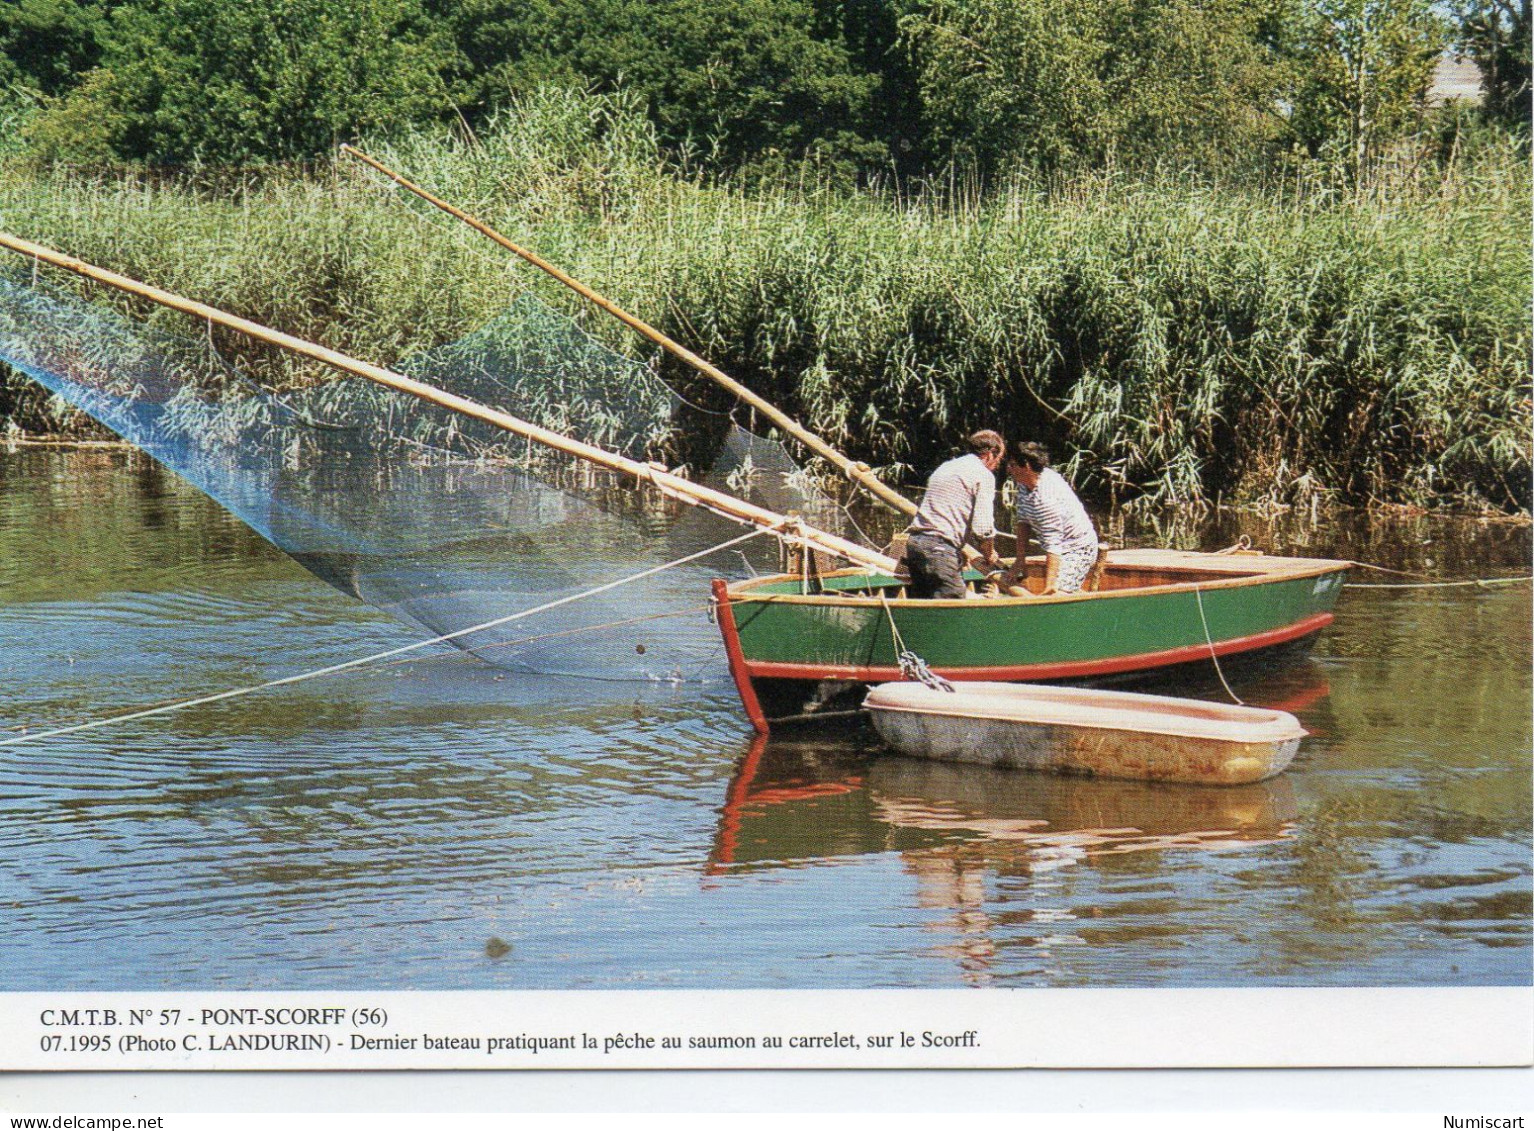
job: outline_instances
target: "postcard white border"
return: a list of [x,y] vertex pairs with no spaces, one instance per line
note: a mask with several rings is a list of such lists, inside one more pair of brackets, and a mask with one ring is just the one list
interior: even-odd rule
[[1501,1067],[1534,1064],[1534,987],[1505,988],[1207,989],[1018,989],[1014,990],[251,993],[15,993],[0,997],[0,1068],[11,1071],[171,1071],[829,1069],[1400,1067]]

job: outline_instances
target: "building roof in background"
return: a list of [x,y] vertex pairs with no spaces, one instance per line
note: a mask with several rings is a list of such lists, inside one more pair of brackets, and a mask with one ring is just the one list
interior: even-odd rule
[[1446,54],[1439,59],[1427,100],[1432,104],[1439,104],[1458,99],[1479,103],[1483,96],[1481,73],[1476,63],[1468,57],[1463,58]]

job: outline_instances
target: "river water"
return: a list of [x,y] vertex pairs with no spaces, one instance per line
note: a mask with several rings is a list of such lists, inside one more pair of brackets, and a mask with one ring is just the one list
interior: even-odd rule
[[[855,728],[752,741],[721,663],[709,682],[682,686],[512,675],[456,653],[374,667],[139,721],[0,748],[0,990],[547,989],[1054,986],[1130,987],[1527,985],[1530,979],[1531,643],[1530,587],[1363,588],[1411,579],[1359,570],[1313,655],[1242,675],[1234,688],[1245,701],[1292,710],[1312,733],[1289,772],[1270,782],[1231,790],[1067,779],[902,760]],[[316,580],[151,461],[112,449],[25,449],[0,455],[0,739],[292,675],[412,642],[409,631]],[[1226,515],[1217,523],[1129,521],[1121,533],[1135,543],[1218,549],[1244,532],[1272,551],[1348,557],[1452,580],[1527,575],[1531,541],[1527,525],[1413,517],[1283,523]],[[1215,681],[1182,690],[1223,699]]]

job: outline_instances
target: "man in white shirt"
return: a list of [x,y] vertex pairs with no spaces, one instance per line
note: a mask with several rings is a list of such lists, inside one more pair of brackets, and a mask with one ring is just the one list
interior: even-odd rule
[[1016,560],[1003,579],[1003,589],[1020,583],[1026,571],[1026,547],[1031,530],[1046,555],[1046,571],[1042,595],[1079,592],[1098,556],[1098,536],[1089,516],[1068,483],[1049,466],[1049,453],[1039,444],[1013,441],[1006,448],[1007,473],[1017,485],[1015,522]]
[[961,554],[964,543],[972,538],[978,545],[983,563],[988,569],[1000,568],[995,553],[994,499],[996,487],[995,473],[1004,458],[1005,442],[998,433],[984,429],[968,437],[969,453],[943,463],[929,478],[926,494],[908,533],[905,560],[911,576],[910,594],[915,597],[962,598],[968,594],[962,574]]

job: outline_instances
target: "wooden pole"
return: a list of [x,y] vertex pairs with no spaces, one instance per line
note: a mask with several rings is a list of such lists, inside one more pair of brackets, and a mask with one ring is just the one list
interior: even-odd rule
[[828,461],[878,499],[898,512],[914,516],[918,506],[873,475],[868,465],[853,461],[768,402],[662,332],[626,311],[532,252],[519,246],[483,222],[428,192],[374,158],[347,144],[342,144],[339,151],[368,165],[427,202],[460,220],[561,283],[705,375],[765,416],[782,430]]
[[609,452],[389,370],[92,265],[43,246],[0,232],[0,246],[18,253],[236,331],[514,433],[544,445],[651,484],[664,493],[733,518],[799,540],[854,563],[883,572],[893,572],[896,563],[878,552],[712,489],[653,466]]

